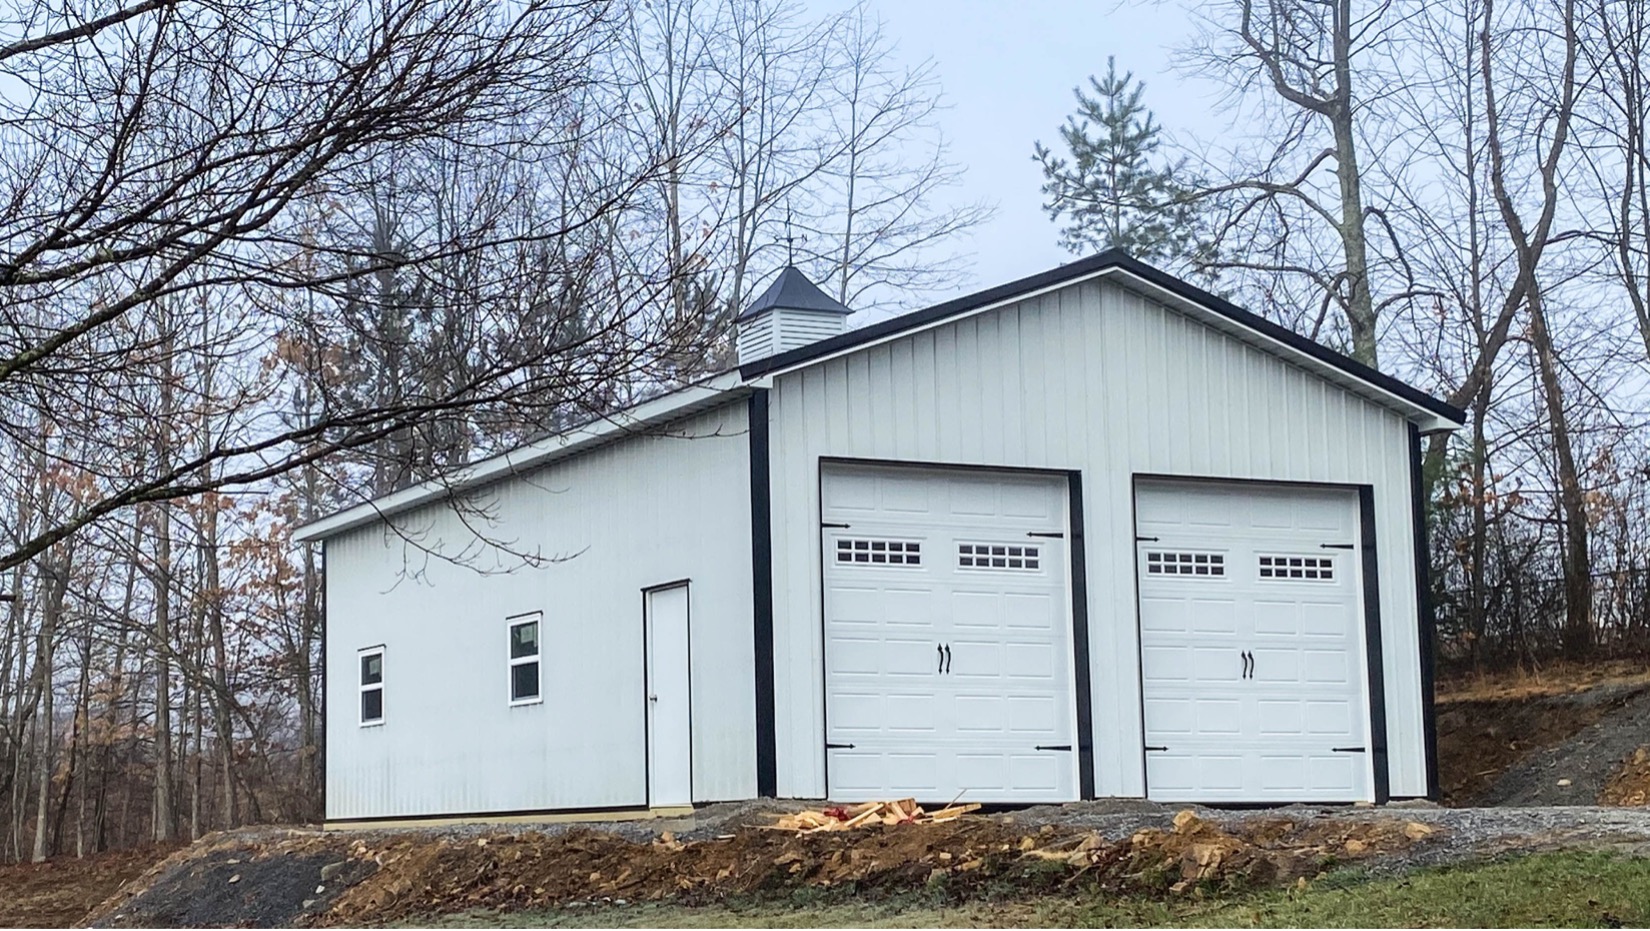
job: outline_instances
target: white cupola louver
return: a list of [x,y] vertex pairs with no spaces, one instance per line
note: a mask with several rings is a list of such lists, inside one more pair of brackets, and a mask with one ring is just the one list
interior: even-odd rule
[[741,365],[801,347],[845,332],[850,309],[827,295],[794,266],[787,266],[764,292],[736,318],[738,360]]

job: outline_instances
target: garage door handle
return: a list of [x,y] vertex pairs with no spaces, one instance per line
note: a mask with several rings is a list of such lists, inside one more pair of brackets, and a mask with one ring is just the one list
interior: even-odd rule
[[947,643],[943,649],[943,667],[945,674],[949,674],[951,670],[951,650]]
[[937,660],[937,673],[944,673],[945,669],[945,655],[943,646],[936,644]]
[[1240,654],[1243,666],[1241,678],[1246,679],[1252,679],[1253,675],[1255,662],[1253,654],[1248,651],[1242,651]]

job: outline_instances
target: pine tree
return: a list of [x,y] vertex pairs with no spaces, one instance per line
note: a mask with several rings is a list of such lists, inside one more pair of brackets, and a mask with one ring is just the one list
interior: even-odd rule
[[1061,226],[1060,245],[1076,254],[1116,247],[1144,261],[1194,270],[1210,250],[1202,236],[1199,212],[1191,197],[1196,185],[1187,175],[1183,161],[1167,162],[1155,158],[1163,141],[1153,113],[1143,104],[1144,84],[1135,80],[1132,72],[1119,76],[1111,57],[1103,80],[1090,76],[1091,92],[1073,89],[1079,107],[1060,130],[1068,155],[1059,156],[1038,142],[1033,154],[1044,170],[1044,210]]

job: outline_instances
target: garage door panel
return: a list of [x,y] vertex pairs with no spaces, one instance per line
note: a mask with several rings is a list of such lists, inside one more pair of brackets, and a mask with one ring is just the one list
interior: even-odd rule
[[942,771],[941,754],[936,752],[836,750],[831,757],[833,792],[842,800],[888,799],[890,792],[922,797],[939,790]]
[[1023,482],[1008,480],[998,485],[1001,516],[1043,522],[1057,521],[1060,517],[1055,502],[1048,493],[1046,482]]
[[1070,729],[1062,710],[1060,697],[1050,694],[1020,694],[1007,696],[1004,701],[1009,711],[1007,732],[1014,736],[1016,745],[1040,742],[1055,742],[1070,737]]
[[972,629],[997,630],[1002,626],[1005,607],[1002,592],[977,589],[965,589],[951,592],[950,626],[953,631],[966,631]]
[[1002,628],[1016,636],[1024,636],[1035,633],[1052,642],[1055,638],[1063,614],[1062,605],[1055,603],[1054,598],[1046,592],[1028,592],[1006,591],[1003,598]]
[[956,712],[956,732],[963,735],[989,735],[1000,736],[1008,732],[1010,719],[1007,697],[999,693],[976,692],[958,694],[953,698]]
[[[1365,745],[1368,724],[1356,553],[1324,549],[1357,541],[1355,494],[1333,490],[1142,482],[1137,493],[1138,536],[1147,537],[1137,548],[1145,745],[1168,749],[1146,751],[1149,796],[1166,801],[1347,801],[1371,798],[1367,758],[1333,750]],[[1187,573],[1179,554],[1223,553],[1221,576]]]
[[[933,605],[931,592],[924,588],[910,588],[895,584],[885,585],[839,584],[833,585],[833,602],[836,609],[835,617],[839,624],[886,625],[912,627],[930,627],[935,623],[937,613]],[[874,569],[856,569],[860,573],[887,571]]]
[[907,693],[837,691],[831,695],[833,709],[840,709],[832,724],[833,736],[845,741],[872,738],[879,735],[907,735],[921,733],[934,734],[937,729],[936,700],[931,694]]
[[1030,641],[1015,639],[1003,643],[1003,675],[1023,685],[1029,680],[1037,684],[1046,684],[1052,691],[1055,682],[1062,678],[1063,668],[1069,657],[1058,651],[1056,645],[1047,641]]
[[[1071,686],[1070,605],[1066,592],[1064,540],[1028,535],[1062,531],[1066,523],[1064,480],[977,472],[828,466],[824,471],[826,676],[826,721],[829,744],[827,751],[827,786],[830,796],[844,800],[913,795],[924,801],[1059,801],[1077,797],[1074,755],[1019,761],[1036,746],[1076,744]],[[835,561],[838,540],[920,540],[920,557],[914,565]],[[920,775],[900,775],[901,753],[915,753],[927,760]],[[921,725],[910,734],[888,718],[910,713]],[[860,653],[886,648],[898,654],[879,665]],[[853,644],[846,652],[838,647],[846,633]],[[848,775],[840,773],[839,760],[850,760]],[[846,712],[856,728],[839,727]],[[844,712],[843,695],[858,703]],[[852,489],[836,495],[839,479]],[[881,704],[862,697],[881,693]]]
[[1148,683],[1155,683],[1188,682],[1192,681],[1191,647],[1181,645],[1153,645],[1142,648],[1142,658],[1143,674]]
[[835,668],[844,681],[852,681],[854,677],[928,677],[936,666],[932,640],[925,638],[919,640],[894,637],[853,637],[838,635],[832,637],[827,646]]
[[1307,732],[1309,724],[1302,702],[1297,699],[1261,699],[1256,702],[1256,728],[1258,733],[1266,737],[1291,738]]
[[834,476],[832,481],[824,485],[822,491],[822,503],[824,508],[835,513],[850,512],[874,513],[877,509],[877,480],[875,476],[864,474],[842,474]]
[[1360,736],[1363,729],[1357,719],[1353,705],[1346,701],[1302,701],[1301,705],[1303,722],[1302,733],[1330,738],[1351,738]]

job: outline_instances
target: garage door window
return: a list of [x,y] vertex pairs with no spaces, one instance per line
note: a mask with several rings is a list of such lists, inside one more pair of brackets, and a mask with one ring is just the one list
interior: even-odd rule
[[843,564],[889,566],[919,566],[921,562],[920,542],[879,539],[839,539],[836,544],[836,563]]
[[958,547],[958,566],[965,569],[998,569],[1032,571],[1040,569],[1041,548],[1035,545],[1007,544],[961,543]]
[[1334,581],[1333,558],[1317,556],[1261,555],[1258,559],[1259,578],[1270,580]]
[[1179,551],[1147,551],[1146,570],[1148,575],[1164,575],[1222,577],[1226,574],[1224,555],[1219,553]]

